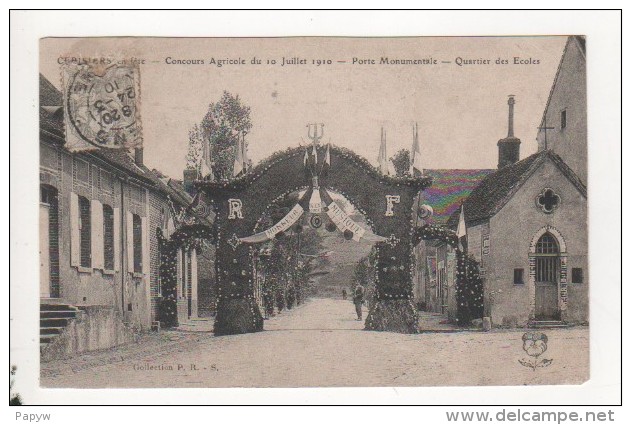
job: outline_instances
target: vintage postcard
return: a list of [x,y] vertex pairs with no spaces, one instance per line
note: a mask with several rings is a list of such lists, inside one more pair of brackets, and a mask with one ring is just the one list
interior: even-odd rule
[[590,379],[587,131],[586,72],[590,38],[580,34],[565,36],[480,37],[102,38],[41,38],[39,46],[39,164],[40,386],[46,388],[396,387],[582,384]]

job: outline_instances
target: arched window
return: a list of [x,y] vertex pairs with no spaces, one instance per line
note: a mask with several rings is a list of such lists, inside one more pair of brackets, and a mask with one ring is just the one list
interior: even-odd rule
[[538,239],[535,249],[536,261],[535,278],[536,282],[544,282],[557,284],[558,277],[558,263],[559,245],[555,237],[548,232],[547,232]]
[[558,244],[556,238],[550,233],[546,231],[539,239],[536,245],[535,253],[540,254],[558,254],[559,250]]

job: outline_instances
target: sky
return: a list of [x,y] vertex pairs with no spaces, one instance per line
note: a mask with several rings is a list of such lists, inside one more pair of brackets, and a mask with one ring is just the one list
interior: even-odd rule
[[[49,38],[40,40],[40,72],[61,90],[59,58],[74,57],[141,58],[144,62],[140,67],[141,82],[140,105],[146,164],[176,178],[181,178],[185,163],[189,128],[201,121],[210,103],[218,101],[225,89],[251,108],[252,130],[247,136],[250,158],[256,163],[276,151],[308,142],[306,124],[316,122],[325,124],[323,141],[351,149],[376,164],[379,150],[381,127],[387,131],[388,156],[412,145],[412,125],[418,123],[423,167],[430,169],[455,168],[497,168],[497,141],[507,135],[507,100],[509,94],[515,95],[515,136],[521,139],[521,159],[537,150],[535,137],[567,37],[544,37],[494,37],[308,38]],[[434,65],[378,64],[383,56],[391,59],[415,59],[436,60]],[[209,63],[213,59],[245,60],[246,64],[217,66]],[[305,60],[306,64],[281,66],[283,58]],[[174,60],[205,60],[203,65],[166,63]],[[457,64],[460,60],[487,63]],[[253,57],[262,61],[260,65],[251,64]],[[332,62],[317,66],[317,59]],[[505,59],[509,64],[496,64],[497,59]],[[523,63],[513,64],[517,56]]]

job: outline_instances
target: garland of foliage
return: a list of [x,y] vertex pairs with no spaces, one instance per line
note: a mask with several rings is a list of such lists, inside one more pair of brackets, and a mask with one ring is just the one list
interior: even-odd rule
[[456,283],[456,301],[458,306],[456,319],[459,326],[466,326],[470,325],[473,319],[482,318],[484,310],[483,295],[483,283],[479,273],[479,264],[472,256],[468,256],[460,250],[456,251],[457,260]]
[[[197,181],[196,185],[198,189],[203,188],[208,189],[217,193],[240,191],[248,188],[253,182],[257,180],[268,170],[279,162],[289,158],[298,157],[302,158],[306,149],[312,149],[307,147],[297,147],[293,148],[288,148],[283,151],[277,151],[246,173],[234,179],[216,182],[205,180]],[[357,154],[351,150],[333,145],[329,145],[331,153],[337,154],[341,157],[349,160],[363,170],[370,177],[383,183],[393,185],[402,185],[412,187],[418,190],[422,190],[430,186],[432,182],[432,177],[416,177],[406,176],[400,177],[384,175],[366,159]]]
[[178,263],[177,256],[180,248],[189,249],[199,249],[201,244],[199,242],[202,238],[214,242],[216,234],[215,229],[209,227],[205,225],[196,224],[192,225],[185,225],[172,234],[168,240],[158,228],[158,240],[161,255],[160,262],[160,273],[162,297],[159,306],[159,319],[163,328],[178,327],[177,300],[177,271]]

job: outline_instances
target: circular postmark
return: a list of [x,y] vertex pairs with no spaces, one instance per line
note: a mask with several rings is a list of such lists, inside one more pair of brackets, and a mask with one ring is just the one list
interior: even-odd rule
[[132,67],[113,65],[105,70],[102,75],[98,75],[88,67],[73,70],[69,78],[66,95],[66,106],[70,123],[75,133],[84,141],[98,147],[113,148],[128,147],[136,145],[140,138],[137,108],[137,72]]

